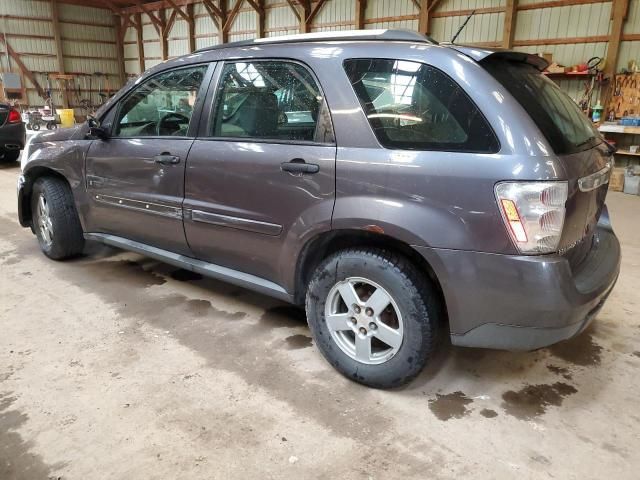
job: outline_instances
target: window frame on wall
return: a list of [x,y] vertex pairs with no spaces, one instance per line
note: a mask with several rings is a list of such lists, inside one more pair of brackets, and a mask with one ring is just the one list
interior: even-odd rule
[[[363,113],[366,121],[380,146],[385,149],[396,150],[426,151],[481,154],[497,154],[501,148],[500,142],[492,126],[482,111],[460,84],[444,71],[426,62],[413,59],[370,57],[350,57],[344,59],[342,64],[346,79],[350,85],[356,101]],[[465,143],[431,142],[424,141],[419,143],[403,142],[392,139],[384,132],[385,128],[380,120],[370,118],[368,114],[365,101],[355,88],[355,84],[349,74],[349,63],[361,61],[382,62],[405,62],[417,65],[416,74],[420,69],[425,68],[432,70],[449,82],[454,89],[460,92],[461,98],[473,108],[486,129],[488,141],[486,148],[468,148]],[[446,105],[427,87],[427,92],[437,100],[451,114],[451,109]],[[472,129],[464,128],[454,115],[454,119],[467,136]]]
[[[106,112],[101,116],[105,120],[109,119],[109,137],[115,139],[195,139],[198,131],[202,112],[210,83],[216,69],[218,62],[214,61],[205,61],[161,70],[146,78],[140,84],[134,84],[129,91],[125,94]],[[193,107],[188,128],[186,135],[146,135],[122,136],[117,134],[121,110],[127,100],[147,84],[155,79],[159,76],[172,72],[197,68],[198,67],[205,67],[203,78],[200,84]]]
[[[315,72],[303,62],[289,58],[277,57],[265,57],[263,58],[236,58],[219,62],[212,80],[206,102],[209,109],[204,109],[197,138],[205,140],[218,141],[279,144],[335,146],[335,135],[330,111],[324,90]],[[314,82],[318,92],[322,98],[318,105],[318,113],[315,122],[314,140],[299,140],[291,139],[244,136],[215,136],[216,120],[216,113],[222,100],[221,94],[224,80],[224,73],[228,65],[240,63],[274,63],[274,62],[298,65],[306,71]]]

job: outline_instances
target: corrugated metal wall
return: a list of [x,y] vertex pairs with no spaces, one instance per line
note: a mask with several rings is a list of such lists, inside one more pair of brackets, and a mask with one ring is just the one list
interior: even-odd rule
[[[584,4],[563,4],[546,0],[519,0],[514,37],[514,48],[531,53],[551,52],[555,61],[564,65],[574,65],[595,56],[605,56],[611,27],[611,0],[586,0]],[[108,73],[111,85],[115,88],[118,70],[114,18],[109,10],[73,5],[60,4],[59,12],[63,42],[64,67],[67,71],[88,73],[101,72]],[[0,5],[0,32],[5,31],[11,44],[28,68],[36,72],[54,72],[58,70],[51,18],[50,0],[1,0]],[[500,45],[502,41],[506,0],[441,0],[431,14],[431,35],[438,41],[449,41],[471,10],[477,11],[460,36],[458,42],[489,46]],[[396,28],[417,29],[419,11],[415,0],[367,0],[364,18],[364,28]],[[356,0],[327,0],[310,25],[310,31],[342,30],[356,28]],[[265,37],[299,33],[299,21],[286,0],[265,0]],[[617,69],[627,66],[630,60],[640,61],[640,0],[631,0],[620,51]],[[236,1],[244,1],[228,34],[228,42],[254,38],[258,27],[256,13],[245,0],[227,0],[227,11],[232,12]],[[221,36],[202,3],[195,3],[194,8],[196,49],[220,43]],[[144,70],[162,61],[162,48],[158,33],[149,17],[142,13],[144,56]],[[188,53],[189,47],[187,22],[178,15],[168,36],[168,58]],[[132,76],[140,73],[136,28],[128,27],[124,37],[125,72]],[[579,97],[583,87],[583,80],[566,78],[558,81],[574,98]],[[41,101],[32,88],[29,92],[29,103],[36,104]],[[4,53],[0,62],[4,70],[8,66]],[[172,12],[168,8],[166,18]]]
[[[121,87],[118,77],[118,70],[114,21],[112,13],[104,9],[59,3],[58,13],[65,73],[76,73],[75,90],[80,86],[81,92],[69,94],[72,107],[78,105],[80,100],[90,96],[88,76],[99,72],[108,76],[101,76],[101,83],[96,76],[92,82],[92,103],[99,103],[98,89],[100,85],[104,91],[115,91]],[[43,88],[47,88],[47,74],[59,72],[54,34],[51,3],[46,0],[3,0],[0,4],[0,33],[4,33],[9,44],[27,68],[33,72],[36,79]],[[44,101],[29,80],[23,77],[27,90],[28,106],[42,106]],[[18,66],[13,59],[8,59],[4,44],[0,44],[0,63],[2,71],[20,72]],[[59,90],[59,82],[51,80],[50,82],[53,101],[58,105],[62,105],[62,95]]]

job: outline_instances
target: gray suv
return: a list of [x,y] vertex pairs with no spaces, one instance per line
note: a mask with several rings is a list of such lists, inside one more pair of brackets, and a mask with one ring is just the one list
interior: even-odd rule
[[123,89],[88,122],[75,128],[39,134],[26,147],[18,189],[19,223],[34,230],[44,254],[56,261],[81,254],[85,240],[100,241],[306,307],[307,319],[317,346],[333,367],[354,380],[380,389],[405,384],[422,370],[435,347],[438,329],[446,329],[454,345],[506,349],[536,349],[571,337],[584,330],[602,306],[618,277],[621,249],[609,223],[605,200],[613,152],[570,98],[542,74],[546,61],[524,53],[438,44],[417,33],[402,31],[362,31],[274,38],[215,46],[160,64]]

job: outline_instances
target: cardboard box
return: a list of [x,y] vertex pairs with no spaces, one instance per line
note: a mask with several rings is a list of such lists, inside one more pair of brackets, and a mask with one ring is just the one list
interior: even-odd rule
[[621,192],[624,190],[625,172],[625,168],[614,168],[611,174],[609,182],[609,188],[613,191]]

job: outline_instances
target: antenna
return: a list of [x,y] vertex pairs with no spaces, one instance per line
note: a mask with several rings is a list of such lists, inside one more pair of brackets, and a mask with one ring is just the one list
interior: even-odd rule
[[451,40],[450,44],[451,43],[453,44],[461,32],[465,27],[471,18],[475,13],[475,8],[468,16],[459,28]]

